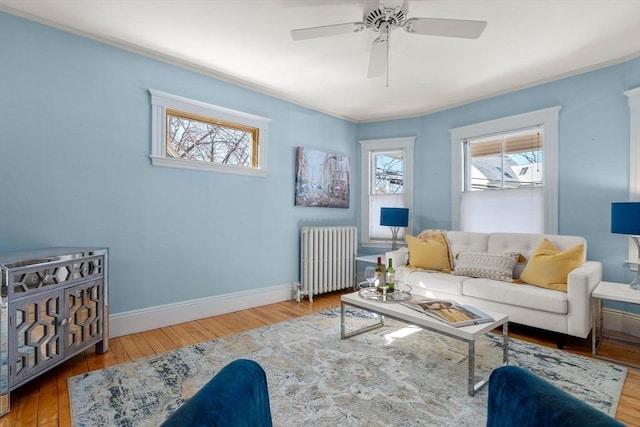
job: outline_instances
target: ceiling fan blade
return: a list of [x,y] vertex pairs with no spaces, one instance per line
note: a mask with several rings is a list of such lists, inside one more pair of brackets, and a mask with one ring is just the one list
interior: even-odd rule
[[387,63],[387,53],[388,37],[377,37],[373,42],[370,56],[369,67],[367,77],[372,78],[383,76],[385,72]]
[[296,41],[330,36],[354,32],[360,32],[366,28],[365,24],[361,22],[356,22],[352,23],[346,23],[300,29],[291,30],[292,39]]
[[475,39],[479,38],[487,25],[486,21],[461,20],[449,19],[426,18],[412,18],[407,20],[404,27],[407,32],[425,35],[464,38]]

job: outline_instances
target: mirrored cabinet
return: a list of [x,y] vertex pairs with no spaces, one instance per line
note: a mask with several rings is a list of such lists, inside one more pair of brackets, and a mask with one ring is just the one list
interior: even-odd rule
[[9,412],[9,392],[93,345],[99,354],[108,350],[108,285],[107,276],[108,250],[104,248],[51,248],[31,251],[0,254],[1,289],[0,342],[1,359],[0,374],[0,416]]

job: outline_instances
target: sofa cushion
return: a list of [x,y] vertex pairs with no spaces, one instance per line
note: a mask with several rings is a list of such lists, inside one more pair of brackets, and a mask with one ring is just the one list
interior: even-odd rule
[[515,265],[521,256],[517,253],[508,253],[500,254],[484,252],[462,252],[456,255],[457,261],[453,274],[461,276],[467,276],[479,278],[486,278],[510,282],[512,282],[512,276]]
[[469,278],[462,283],[462,293],[464,295],[490,301],[543,311],[561,314],[568,314],[568,299],[566,293],[525,284],[516,284],[482,278]]
[[[488,252],[488,242],[489,234],[483,233],[466,232],[458,231],[447,231],[446,236],[453,259],[453,267],[455,267],[457,262],[455,258],[456,255],[461,252]],[[490,251],[493,252],[507,252],[505,251]]]
[[408,245],[409,253],[409,267],[419,268],[427,270],[446,271],[450,271],[451,269],[449,258],[449,249],[444,235],[440,234],[431,239],[422,240],[407,234],[405,238]]
[[450,274],[438,272],[421,270],[414,270],[405,275],[405,283],[410,286],[415,290],[421,288],[436,292],[441,292],[456,295],[462,295],[462,283],[469,278],[468,277],[462,276],[455,276]]
[[532,255],[520,277],[523,282],[533,285],[564,292],[567,292],[567,278],[569,273],[583,263],[584,255],[584,245],[580,244],[566,250],[562,251],[551,242],[545,238]]

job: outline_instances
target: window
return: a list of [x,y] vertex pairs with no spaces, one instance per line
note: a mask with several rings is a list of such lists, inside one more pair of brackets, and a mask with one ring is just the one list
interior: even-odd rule
[[529,113],[452,129],[452,149],[453,193],[452,228],[456,230],[487,232],[501,231],[547,233],[557,234],[557,133],[559,106]]
[[461,197],[461,230],[481,232],[506,231],[540,233],[544,232],[543,196],[542,181],[544,165],[543,156],[543,126],[537,126],[533,128],[484,137],[473,138],[462,142],[464,157],[464,185]]
[[[413,153],[414,137],[360,141],[361,147],[362,193],[361,208],[362,213],[361,224],[361,241],[364,246],[388,247],[391,241],[391,229],[380,225],[380,207],[404,207],[410,209],[409,229],[411,229],[413,200]],[[404,231],[401,229],[398,238],[402,240]]]
[[[629,170],[629,201],[640,201],[640,88],[636,88],[623,93],[628,97],[628,102],[630,110],[630,137]],[[629,260],[636,263],[640,262],[640,256],[637,252],[635,245],[629,237]],[[632,264],[632,269],[639,268]]]
[[532,129],[497,135],[485,138],[478,138],[464,141],[465,163],[465,174],[464,191],[483,191],[495,189],[516,188],[542,185],[543,165],[543,127],[537,127]]
[[268,119],[239,112],[153,90],[150,90],[152,105],[152,164],[158,166],[214,171],[230,173],[262,176],[266,175],[266,151]]
[[167,157],[200,161],[218,164],[224,164],[256,168],[258,163],[257,158],[259,129],[231,123],[217,122],[212,119],[166,109],[167,129],[166,145]]

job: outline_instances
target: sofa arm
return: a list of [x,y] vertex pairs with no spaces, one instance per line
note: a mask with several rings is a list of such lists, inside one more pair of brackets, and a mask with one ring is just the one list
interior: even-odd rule
[[568,393],[533,373],[523,368],[515,366],[503,366],[494,370],[490,375],[489,382],[487,417],[486,427],[503,427],[552,426],[556,427],[623,426],[620,422]]
[[567,321],[567,330],[569,335],[577,336],[582,338],[586,338],[590,332],[592,323],[591,320],[592,313],[591,308],[591,295],[593,291],[602,279],[602,263],[595,261],[587,261],[579,267],[571,271],[568,276],[567,285],[567,295],[569,306],[569,311]]
[[408,260],[408,248],[401,248],[394,251],[390,251],[385,253],[385,257],[383,261],[385,265],[387,264],[389,259],[393,259],[392,260],[393,265],[396,269],[407,264]]

